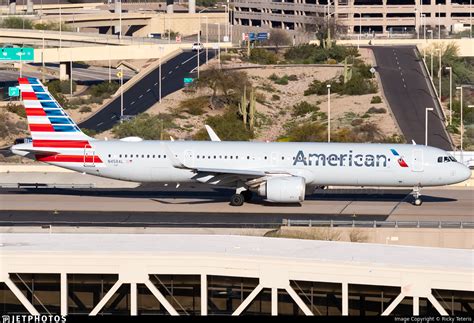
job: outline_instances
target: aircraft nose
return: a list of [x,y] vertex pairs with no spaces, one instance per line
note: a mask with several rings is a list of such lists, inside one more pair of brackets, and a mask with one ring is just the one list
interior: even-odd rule
[[457,173],[459,177],[459,181],[464,181],[470,179],[472,175],[471,170],[470,168],[460,163],[458,169],[456,173]]

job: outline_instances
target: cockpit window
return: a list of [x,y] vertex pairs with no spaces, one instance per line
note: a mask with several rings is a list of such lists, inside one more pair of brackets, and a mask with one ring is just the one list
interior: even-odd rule
[[437,158],[438,163],[454,162],[457,162],[455,158],[451,156],[441,156]]

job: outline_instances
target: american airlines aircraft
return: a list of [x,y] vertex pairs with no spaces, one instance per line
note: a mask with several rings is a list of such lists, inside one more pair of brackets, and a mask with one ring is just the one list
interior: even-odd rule
[[310,194],[319,186],[380,186],[413,187],[414,205],[422,205],[420,187],[437,186],[461,182],[471,177],[471,171],[446,152],[433,147],[407,144],[312,143],[221,142],[211,130],[211,141],[149,141],[134,137],[117,140],[98,140],[85,135],[55,100],[37,78],[19,78],[19,84],[33,141],[12,146],[11,150],[15,154],[76,171],[114,179],[137,182],[186,183],[202,183],[223,187],[235,188],[236,192],[230,199],[231,206],[239,206],[251,199],[254,193],[273,203],[295,203],[304,201],[306,192]]

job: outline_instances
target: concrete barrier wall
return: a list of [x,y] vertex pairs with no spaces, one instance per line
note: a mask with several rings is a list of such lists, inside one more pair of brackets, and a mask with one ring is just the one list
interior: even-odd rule
[[[381,45],[394,46],[413,45],[417,46],[421,50],[426,47],[432,46],[433,44],[444,43],[442,44],[454,43],[458,46],[459,50],[459,55],[465,57],[474,56],[474,39],[469,39],[465,38],[459,39],[440,39],[442,40],[432,39],[434,40],[429,39],[425,40],[421,39],[380,39],[377,38],[373,39],[363,39],[337,40],[337,43],[343,45],[350,45],[357,46],[358,44],[362,46],[368,46],[370,41],[372,45]],[[309,43],[318,43],[318,41],[312,41]]]

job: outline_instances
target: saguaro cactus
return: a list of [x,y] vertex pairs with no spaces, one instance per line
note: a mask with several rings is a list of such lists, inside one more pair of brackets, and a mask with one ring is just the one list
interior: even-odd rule
[[244,90],[241,98],[241,102],[239,104],[239,112],[242,116],[242,117],[244,125],[245,127],[247,123],[247,104],[248,106],[246,95],[246,86],[244,86]]
[[253,88],[252,89],[250,95],[249,115],[249,126],[251,131],[255,130],[254,129],[255,112],[256,108],[256,103],[255,92]]

